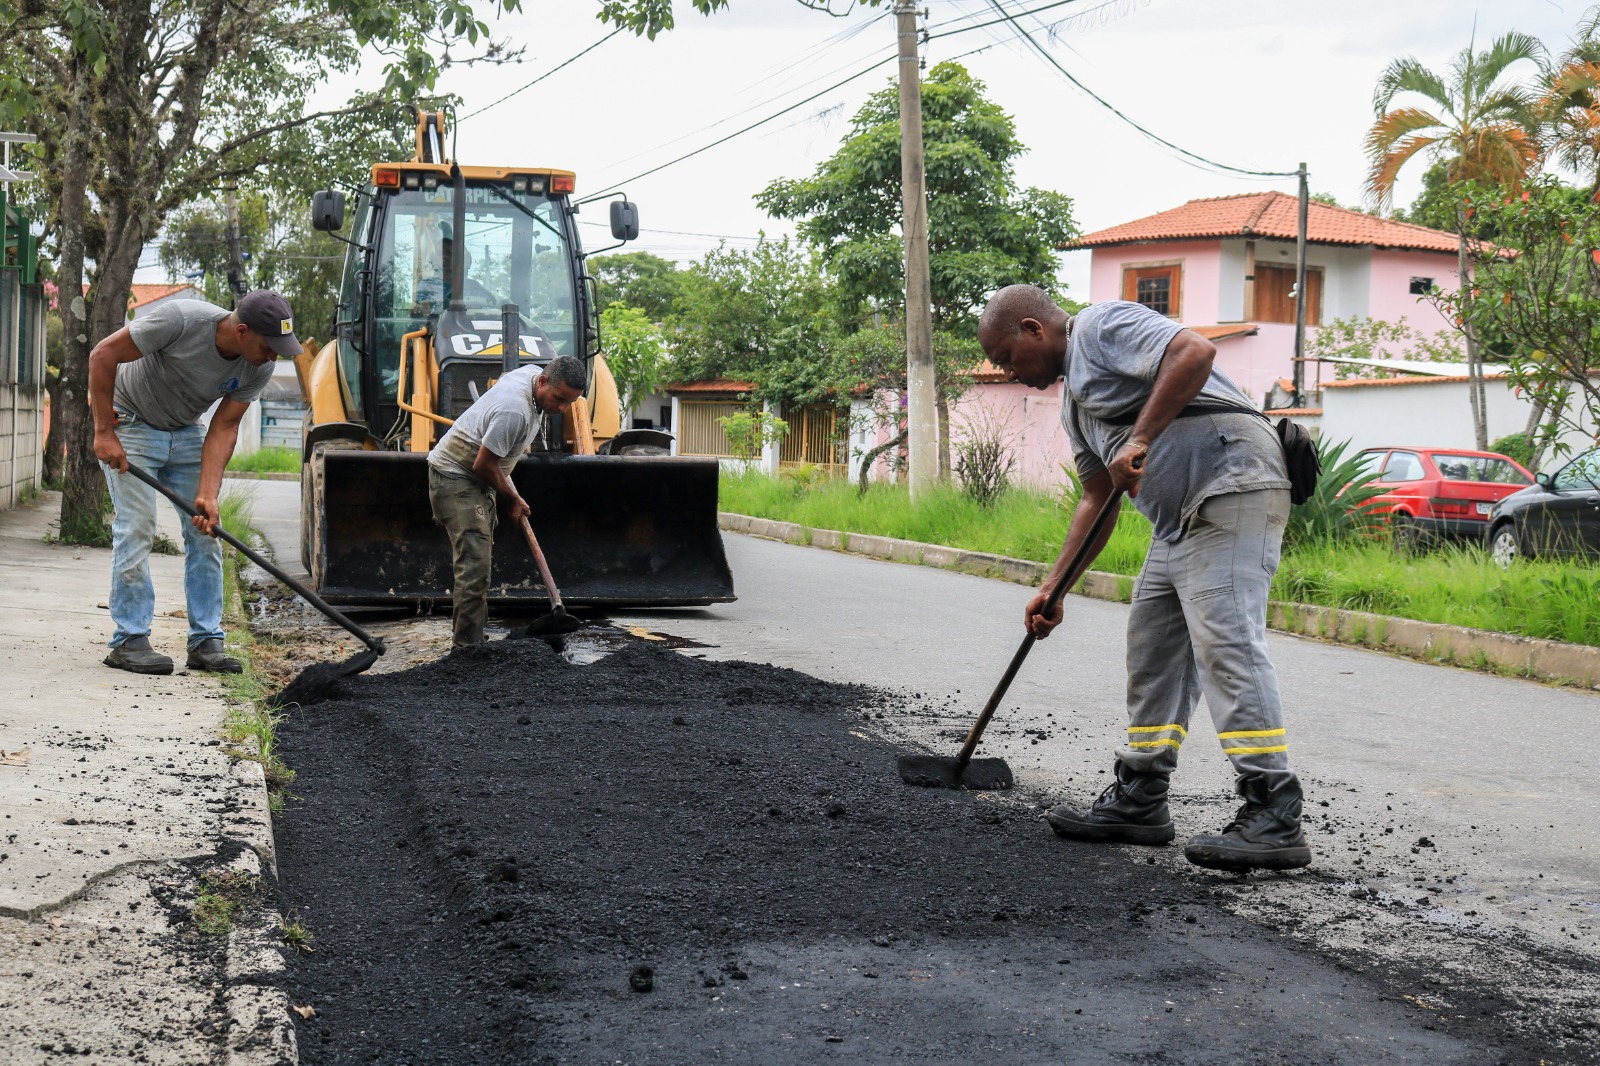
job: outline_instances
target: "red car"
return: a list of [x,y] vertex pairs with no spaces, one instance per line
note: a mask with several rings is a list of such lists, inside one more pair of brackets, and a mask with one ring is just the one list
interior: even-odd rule
[[1443,540],[1485,541],[1489,516],[1496,502],[1534,482],[1533,475],[1513,459],[1497,453],[1448,448],[1410,447],[1368,448],[1359,454],[1367,469],[1379,472],[1372,486],[1384,490],[1375,500],[1375,514],[1387,513],[1396,546],[1413,551]]

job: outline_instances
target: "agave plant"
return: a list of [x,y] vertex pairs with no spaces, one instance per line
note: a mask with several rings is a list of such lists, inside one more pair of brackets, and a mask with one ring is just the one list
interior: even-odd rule
[[1322,470],[1314,494],[1302,504],[1292,508],[1285,531],[1285,547],[1290,548],[1316,542],[1333,542],[1380,534],[1384,525],[1373,500],[1384,491],[1374,485],[1379,473],[1357,454],[1346,456],[1350,441],[1337,442],[1319,441],[1317,446]]

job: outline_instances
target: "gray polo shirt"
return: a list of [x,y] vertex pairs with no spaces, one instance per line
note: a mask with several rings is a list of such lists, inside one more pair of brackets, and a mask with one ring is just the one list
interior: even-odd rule
[[428,454],[429,466],[447,476],[474,478],[473,465],[480,447],[486,447],[501,459],[501,466],[507,477],[545,425],[544,414],[534,402],[533,386],[543,369],[532,363],[504,375],[460,416]]
[[[1123,300],[1095,304],[1074,317],[1066,361],[1066,387],[1061,420],[1072,444],[1078,476],[1086,480],[1104,470],[1131,433],[1132,425],[1116,425],[1104,420],[1140,409],[1148,399],[1168,344],[1184,327],[1140,304]],[[1281,445],[1267,420],[1254,413],[1223,411],[1175,419],[1153,444],[1134,504],[1154,525],[1154,536],[1169,543],[1179,541],[1189,520],[1207,498],[1227,493],[1290,487]],[[1253,406],[1246,394],[1215,368],[1193,404]]]
[[130,336],[143,358],[118,365],[112,404],[155,428],[171,431],[195,425],[209,407],[224,395],[245,405],[259,397],[272,377],[273,363],[255,367],[242,357],[227,358],[215,348],[216,325],[231,312],[202,301],[182,300],[163,303],[138,314],[128,325]]

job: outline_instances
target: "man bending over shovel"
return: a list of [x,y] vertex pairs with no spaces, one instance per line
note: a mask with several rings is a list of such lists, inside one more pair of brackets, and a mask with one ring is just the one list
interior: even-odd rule
[[[1155,527],[1149,553],[1134,588],[1127,633],[1127,745],[1116,752],[1115,779],[1088,808],[1058,805],[1045,816],[1058,835],[1078,840],[1161,845],[1175,838],[1167,803],[1168,787],[1196,700],[1203,693],[1244,803],[1222,832],[1190,837],[1184,855],[1199,866],[1237,871],[1304,867],[1312,858],[1301,829],[1302,790],[1289,765],[1278,682],[1266,645],[1267,599],[1290,507],[1289,483],[1281,443],[1241,390],[1213,367],[1215,348],[1208,340],[1140,304],[1123,301],[1099,303],[1071,317],[1037,287],[1016,284],[996,292],[980,318],[979,340],[990,361],[1009,378],[1043,391],[1065,375],[1062,415],[1083,487],[1060,558],[1024,611],[1026,627],[1037,638],[1045,638],[1062,620],[1060,605],[1049,618],[1041,612],[1055,583],[1077,578],[1064,573],[1094,518],[1121,489]],[[1110,522],[1086,558],[1093,560],[1115,527]]]
[[542,369],[532,363],[505,374],[461,415],[429,453],[429,495],[435,521],[447,531],[451,542],[453,563],[453,646],[483,642],[494,530],[497,524],[497,497],[505,496],[513,523],[530,515],[531,509],[512,484],[510,473],[534,440],[544,434],[545,414],[564,413],[581,394],[588,378],[582,360],[562,355]]

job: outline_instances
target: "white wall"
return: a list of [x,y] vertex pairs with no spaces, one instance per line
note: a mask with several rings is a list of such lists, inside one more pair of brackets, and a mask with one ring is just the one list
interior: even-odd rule
[[[1322,392],[1322,439],[1334,442],[1349,440],[1353,450],[1385,446],[1422,446],[1475,448],[1475,438],[1465,378],[1376,382],[1325,382]],[[1524,430],[1532,408],[1529,401],[1514,394],[1503,375],[1485,380],[1489,441]],[[1593,434],[1570,432],[1562,438],[1577,453],[1594,446]]]

